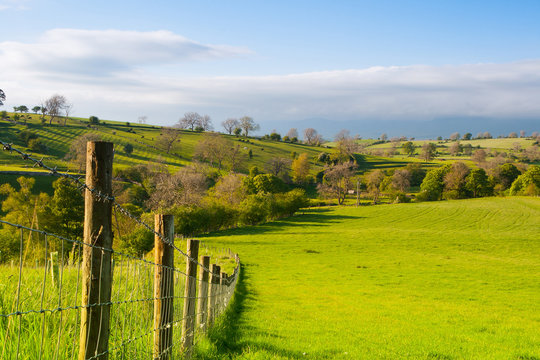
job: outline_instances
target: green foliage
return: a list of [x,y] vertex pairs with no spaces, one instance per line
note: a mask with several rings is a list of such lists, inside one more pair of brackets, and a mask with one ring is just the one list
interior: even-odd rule
[[450,169],[450,165],[443,165],[445,166],[428,171],[420,187],[421,190],[417,197],[418,201],[434,201],[441,200],[444,188],[444,177]]
[[120,244],[119,246],[121,251],[126,253],[137,257],[141,257],[145,254],[153,249],[154,245],[154,237],[153,233],[149,231],[145,228],[139,225],[135,230],[128,234],[120,237]]
[[510,195],[527,195],[536,196],[540,195],[540,166],[536,165],[533,165],[523,174],[517,177],[513,183],[510,189]]
[[484,169],[480,168],[471,170],[471,171],[467,177],[465,186],[472,194],[474,198],[478,197],[489,196],[493,194],[493,188]]
[[19,137],[23,143],[27,146],[29,146],[29,144],[30,140],[39,138],[37,137],[39,136],[35,133],[27,130],[24,130],[19,133]]
[[272,140],[277,141],[281,141],[281,135],[279,133],[273,132],[272,132],[269,137]]
[[508,189],[521,173],[514,164],[508,163],[504,163],[506,164],[499,165],[496,171],[496,177],[498,181],[501,185],[503,190]]
[[30,139],[28,142],[28,148],[32,151],[44,154],[47,153],[48,149],[48,147],[38,138],[33,138],[35,139]]
[[89,123],[93,125],[98,125],[99,123],[99,118],[96,116],[90,116],[89,119]]
[[410,141],[403,143],[402,146],[401,146],[405,154],[406,154],[409,156],[413,156],[416,150],[416,148],[413,142]]
[[274,193],[281,192],[285,191],[285,185],[281,179],[271,174],[259,174],[254,177],[252,181],[255,189],[257,193],[265,192],[268,193]]
[[131,155],[133,152],[134,148],[132,144],[130,143],[128,143],[124,145],[124,152],[129,155]]

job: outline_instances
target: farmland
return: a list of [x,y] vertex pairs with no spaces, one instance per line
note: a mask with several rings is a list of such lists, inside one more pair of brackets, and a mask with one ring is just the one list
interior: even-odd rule
[[540,359],[539,315],[540,293],[540,246],[538,235],[540,224],[540,200],[536,198],[490,198],[430,203],[313,209],[288,219],[259,226],[210,234],[205,240],[218,246],[228,245],[238,251],[243,261],[243,279],[240,283],[234,310],[229,313],[228,324],[222,324],[224,332],[217,334],[200,348],[199,359],[342,359]]

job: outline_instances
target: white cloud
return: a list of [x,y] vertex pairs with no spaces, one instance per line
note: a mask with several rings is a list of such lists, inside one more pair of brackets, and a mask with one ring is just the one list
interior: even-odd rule
[[175,66],[184,62],[233,57],[250,53],[245,49],[233,47],[201,44],[167,31],[143,32],[110,30],[97,31],[60,29],[46,32],[35,44],[8,42],[0,43],[0,87],[5,90],[13,104],[35,102],[56,92],[64,94],[74,102],[76,111],[84,116],[95,114],[101,117],[123,120],[135,119],[137,115],[146,114],[154,121],[161,123],[172,123],[185,111],[197,111],[211,114],[218,122],[221,118],[250,114],[261,120],[288,120],[321,117],[332,119],[428,119],[447,116],[523,117],[540,116],[540,59],[502,64],[481,64],[446,66],[401,66],[294,74],[279,76],[242,76],[204,77],[156,76],[147,68],[163,64]]

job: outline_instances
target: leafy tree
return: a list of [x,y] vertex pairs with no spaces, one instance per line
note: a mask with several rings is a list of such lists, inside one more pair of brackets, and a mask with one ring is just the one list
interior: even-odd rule
[[471,140],[472,136],[473,135],[469,132],[463,135],[463,140]]
[[239,128],[240,123],[239,123],[238,119],[234,118],[229,118],[227,119],[221,123],[224,128],[229,135],[232,135],[235,129]]
[[45,227],[48,231],[54,232],[67,238],[81,240],[83,236],[84,204],[84,197],[74,184],[68,178],[60,178],[53,183],[54,193],[50,201],[47,206],[47,219]]
[[418,195],[418,199],[421,201],[434,201],[441,200],[444,188],[444,177],[450,169],[450,165],[443,165],[445,166],[428,171],[420,187],[421,191]]
[[28,148],[33,151],[41,153],[47,153],[48,149],[48,148],[39,138],[35,138],[28,141]]
[[534,165],[530,166],[526,172],[516,178],[512,185],[510,189],[510,195],[523,195],[540,196],[540,166]]
[[409,190],[410,186],[411,173],[406,169],[396,169],[393,174],[391,179],[393,188],[402,192],[406,192]]
[[256,193],[262,193],[260,192],[271,193],[276,193],[285,191],[285,186],[282,180],[274,175],[270,174],[259,174],[252,179],[255,190],[256,188]]
[[22,113],[27,113],[29,110],[27,106],[25,105],[21,105],[18,107],[18,111]]
[[248,178],[242,175],[230,173],[220,178],[212,190],[213,195],[218,199],[230,205],[237,205],[241,203],[246,197],[246,188],[243,183],[243,179]]
[[493,191],[493,188],[490,183],[487,175],[484,169],[481,168],[472,170],[467,177],[466,182],[466,188],[471,191],[474,198],[479,197],[492,195]]
[[133,231],[127,234],[120,237],[120,250],[126,253],[136,257],[141,257],[145,254],[153,249],[154,245],[154,237],[152,233],[145,228],[140,226]]
[[409,157],[414,155],[416,148],[413,142],[409,141],[404,143],[401,146],[403,150]]
[[271,133],[269,137],[270,137],[271,140],[277,141],[281,141],[281,135],[275,131]]
[[36,115],[39,111],[40,113],[41,107],[39,106],[34,106],[32,109],[32,110]]
[[246,137],[248,136],[250,131],[255,131],[259,130],[260,126],[254,122],[253,118],[252,118],[248,116],[245,116],[239,119],[240,125],[239,127],[243,130],[244,134]]
[[241,134],[242,130],[240,127],[238,127],[234,129],[234,135],[238,137]]
[[457,132],[455,132],[450,135],[450,140],[454,140],[453,141],[459,140],[460,136],[461,135]]
[[501,184],[502,190],[508,189],[521,173],[515,165],[510,163],[506,163],[498,166],[495,170],[495,177],[500,184]]
[[291,166],[292,172],[293,181],[300,184],[307,183],[309,179],[310,165],[308,155],[307,153],[303,153],[298,156],[298,158],[294,159]]
[[351,181],[355,173],[356,165],[354,162],[348,162],[346,163],[340,163],[333,165],[326,165],[324,172],[323,183],[318,184],[317,188],[320,194],[326,197],[336,197],[339,205],[343,204],[349,189],[352,185]]
[[37,134],[27,130],[22,130],[18,135],[18,136],[25,145],[27,146],[29,145],[29,141],[33,139],[37,139],[38,137],[38,135]]
[[124,151],[127,155],[131,155],[133,152],[134,148],[132,144],[128,143],[124,145]]
[[454,156],[459,155],[463,150],[463,148],[459,141],[455,141],[457,142],[452,143],[449,149],[450,154]]
[[96,116],[90,116],[89,119],[89,123],[93,125],[98,125],[99,123],[99,118]]
[[375,203],[378,201],[381,189],[381,185],[383,181],[385,178],[385,174],[382,170],[378,169],[367,174],[366,179],[366,183],[368,191],[370,192],[373,198],[373,202]]
[[217,133],[206,133],[199,141],[196,146],[195,151],[195,157],[209,162],[212,166],[217,165],[220,170],[224,162],[227,158],[232,145],[226,138],[221,135]]

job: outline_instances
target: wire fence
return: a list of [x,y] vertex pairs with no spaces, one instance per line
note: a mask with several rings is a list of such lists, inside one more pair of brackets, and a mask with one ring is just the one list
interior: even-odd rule
[[[96,207],[114,208],[154,234],[154,259],[140,258],[113,249],[112,243],[101,243],[113,219],[111,212],[97,226],[89,223],[88,205],[85,214],[85,241],[71,239],[0,219],[0,226],[16,240],[18,258],[0,266],[0,359],[166,359],[191,356],[192,347],[212,325],[219,314],[225,310],[233,294],[238,279],[240,259],[229,250],[206,247],[200,241],[175,237],[172,216],[156,215],[156,222],[153,227],[130,213],[118,204],[107,189],[82,182],[81,177],[60,173],[12,146],[0,141],[4,149],[21,155],[24,159],[49,170],[55,175],[70,178],[86,195],[86,202],[95,202]],[[26,256],[31,251],[34,257]]]

